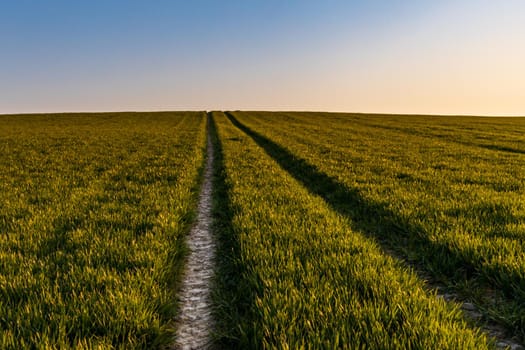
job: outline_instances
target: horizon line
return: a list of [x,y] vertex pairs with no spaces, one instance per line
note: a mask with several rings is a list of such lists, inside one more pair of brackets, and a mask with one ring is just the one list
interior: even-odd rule
[[316,110],[282,109],[269,110],[257,109],[172,109],[153,109],[149,110],[106,110],[72,111],[37,112],[5,113],[0,113],[0,117],[9,116],[48,115],[83,114],[90,114],[115,113],[119,114],[128,113],[152,113],[175,112],[236,112],[266,112],[281,113],[285,112],[300,113],[323,113],[346,114],[360,115],[383,116],[419,116],[454,117],[480,117],[489,118],[493,117],[498,118],[524,118],[525,114],[521,115],[513,114],[472,114],[468,113],[464,114],[459,113],[416,113],[412,112],[408,113],[401,113],[397,112],[393,113],[375,112],[362,112],[338,111]]

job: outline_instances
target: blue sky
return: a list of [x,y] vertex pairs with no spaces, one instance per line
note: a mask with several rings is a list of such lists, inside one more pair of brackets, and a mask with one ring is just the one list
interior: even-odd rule
[[307,110],[410,113],[481,114],[525,114],[525,2],[518,0],[492,1],[488,0],[424,1],[409,0],[330,1],[287,0],[177,1],[100,0],[82,1],[0,0],[0,113],[82,111],[218,109]]

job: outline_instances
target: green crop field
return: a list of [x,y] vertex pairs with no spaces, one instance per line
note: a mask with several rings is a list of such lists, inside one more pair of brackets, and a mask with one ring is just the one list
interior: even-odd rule
[[[438,311],[425,306],[426,297],[416,300],[417,283],[409,287],[402,282],[417,273],[419,283],[425,282],[426,296],[431,298],[437,288],[443,289],[460,300],[472,302],[482,315],[481,322],[493,322],[505,328],[508,335],[523,341],[525,334],[525,265],[524,248],[525,226],[525,135],[525,120],[504,118],[385,116],[309,113],[259,113],[236,112],[222,119],[225,166],[232,199],[233,234],[239,246],[238,259],[251,267],[237,278],[250,282],[258,292],[249,297],[254,300],[247,314],[253,324],[269,322],[269,326],[257,326],[258,331],[276,326],[264,335],[248,329],[235,336],[247,341],[259,342],[271,335],[273,343],[299,341],[287,332],[298,332],[292,325],[300,326],[301,317],[283,309],[300,310],[303,302],[310,307],[299,314],[310,314],[303,322],[319,322],[313,329],[305,332],[320,341],[325,340],[323,326],[334,321],[329,330],[343,332],[345,326],[360,318],[348,315],[349,305],[355,305],[363,317],[378,314],[375,324],[392,345],[400,330],[417,332],[399,340],[403,347],[418,347],[439,341],[413,325],[433,324],[432,329],[438,329]],[[248,149],[255,148],[257,153],[242,167],[237,156],[228,169],[231,147],[248,158]],[[357,240],[360,245],[373,246],[375,254],[367,252],[355,260],[350,257],[360,251],[348,244],[349,239]],[[374,333],[370,327],[358,335],[345,334],[344,339],[365,339],[381,348],[386,345],[366,338]],[[315,299],[308,301],[311,288],[305,280],[310,268],[315,274]],[[281,253],[285,254],[277,266],[258,269],[275,260],[271,256]],[[405,307],[400,300],[422,308],[430,321],[417,316],[416,306]],[[362,263],[362,277],[355,277],[348,269],[357,269]],[[266,313],[272,303],[279,303],[274,316]],[[316,204],[297,204],[308,195]],[[409,323],[390,328],[393,322],[407,319]],[[395,266],[385,273],[375,264]],[[360,299],[370,302],[373,306],[367,311]],[[331,272],[325,272],[326,254],[332,258],[327,265]],[[277,322],[279,312],[291,318]],[[298,301],[288,295],[296,288]],[[381,292],[383,288],[393,300],[384,297]],[[396,310],[412,310],[413,316]],[[274,241],[275,232],[284,242]],[[260,175],[268,166],[271,170],[265,175]],[[329,322],[322,322],[322,314],[329,318]],[[248,249],[269,252],[256,254]],[[454,335],[445,337],[453,344]],[[335,270],[341,277],[331,277]],[[453,334],[446,330],[438,334]]]
[[105,348],[150,348],[169,343],[172,335],[171,321],[176,313],[175,292],[184,251],[183,238],[194,212],[195,195],[204,154],[206,113],[144,113],[132,114],[0,116],[0,349]]
[[207,130],[214,146],[213,232],[217,243],[216,268],[212,293],[214,322],[211,331],[219,349],[492,349],[499,340],[482,331],[484,327],[518,343],[525,341],[525,118],[442,117],[291,112],[212,112],[208,124],[205,112],[163,112],[0,116],[0,349],[49,348],[142,348],[164,348],[172,344],[176,327],[177,293],[187,249],[184,240],[194,219],[205,157]]

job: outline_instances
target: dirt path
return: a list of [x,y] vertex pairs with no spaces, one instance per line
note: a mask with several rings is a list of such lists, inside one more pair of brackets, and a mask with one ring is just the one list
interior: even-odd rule
[[190,252],[183,279],[180,297],[180,312],[177,322],[177,331],[174,349],[207,349],[211,346],[210,331],[213,325],[211,309],[210,291],[214,268],[215,243],[211,233],[212,215],[212,186],[213,164],[213,146],[208,130],[207,151],[207,161],[198,206],[197,222],[190,232],[187,241]]

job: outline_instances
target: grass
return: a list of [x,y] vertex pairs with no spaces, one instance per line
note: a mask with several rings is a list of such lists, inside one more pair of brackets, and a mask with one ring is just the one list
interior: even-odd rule
[[[218,248],[213,294],[216,340],[218,348],[275,349],[361,348],[390,349],[493,349],[495,341],[479,331],[480,322],[496,322],[522,342],[525,337],[525,268],[523,238],[525,234],[524,177],[525,166],[524,119],[499,118],[400,116],[322,113],[213,112],[209,128],[215,151],[213,209]],[[178,284],[186,252],[184,237],[192,223],[205,155],[207,114],[196,112],[162,112],[0,116],[0,348],[91,349],[140,349],[163,348],[173,342]],[[435,287],[445,288],[463,301],[473,302],[484,316],[478,323],[466,319],[458,304],[437,297]]]
[[[352,220],[337,210],[299,178],[304,175],[316,182],[326,177],[282,149],[268,150],[274,146],[271,141],[262,144],[260,137],[221,113],[213,113],[216,130],[215,140],[218,157],[216,167],[216,182],[222,183],[216,192],[215,218],[216,227],[220,228],[219,273],[215,294],[218,342],[227,348],[273,348],[277,349],[326,348],[379,348],[383,349],[420,348],[480,349],[491,347],[487,338],[466,324],[456,304],[444,302],[426,289],[424,284],[413,271],[384,253],[378,244],[353,228]],[[286,167],[285,161],[293,162]]]
[[381,244],[384,250],[402,258],[435,284],[445,286],[465,300],[474,302],[482,313],[485,321],[490,320],[504,326],[509,334],[523,341],[525,334],[525,264],[523,240],[525,228],[523,173],[525,162],[523,151],[523,134],[525,123],[523,119],[380,116],[310,113],[232,113],[232,122],[249,135],[310,191],[322,197],[333,210],[351,220],[351,226]]
[[51,349],[82,348],[88,349],[133,348],[149,349],[170,343],[173,332],[172,320],[176,312],[176,289],[185,251],[183,238],[192,219],[205,145],[205,113],[123,113],[113,114],[0,116],[0,314],[0,349],[47,348]]

